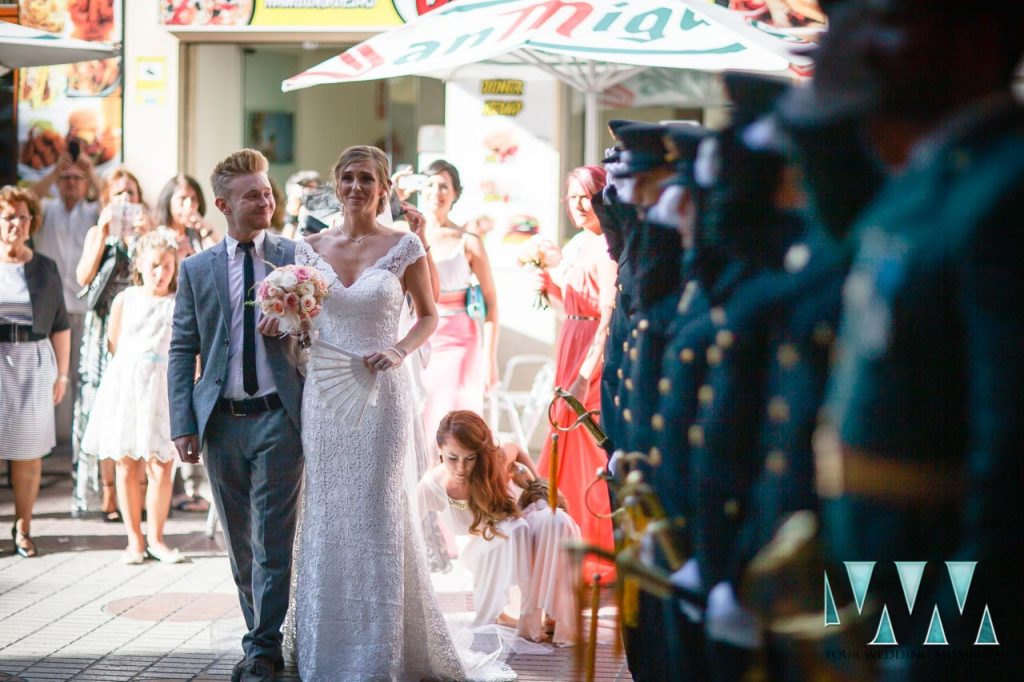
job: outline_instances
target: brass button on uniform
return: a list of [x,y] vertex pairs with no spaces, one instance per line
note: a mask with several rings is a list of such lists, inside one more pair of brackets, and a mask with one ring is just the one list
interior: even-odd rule
[[822,346],[827,346],[831,344],[835,337],[835,335],[831,325],[825,322],[819,322],[815,327],[812,333],[812,337],[816,343]]
[[729,348],[733,343],[735,339],[735,335],[732,331],[723,329],[718,332],[716,336],[716,344],[723,349]]
[[784,422],[788,420],[790,415],[790,409],[788,404],[782,397],[773,397],[769,402],[767,408],[767,412],[770,419],[775,422]]
[[738,501],[734,499],[729,499],[724,503],[723,508],[724,513],[728,516],[734,518],[739,515],[740,509],[740,505]]
[[624,377],[624,373],[622,368],[618,368],[616,371],[616,374],[619,380],[622,380]]
[[667,378],[662,378],[658,384],[658,390],[661,395],[668,395],[671,390],[671,381]]
[[620,397],[616,394],[613,398],[613,402],[616,407],[620,407]]
[[714,397],[714,389],[709,385],[702,385],[698,391],[698,399],[702,404],[707,405],[713,401]]
[[646,331],[649,327],[649,322],[647,319],[643,319],[639,321],[638,325],[638,329],[641,331]]
[[623,412],[623,419],[627,422],[631,422],[632,420],[632,414],[630,409],[626,408]]
[[787,465],[786,455],[780,450],[771,450],[766,457],[765,467],[771,474],[780,475],[785,472]]
[[681,351],[679,355],[680,360],[684,363],[688,364],[693,362],[695,355],[693,349],[686,348]]
[[654,430],[660,432],[664,430],[665,422],[663,416],[659,414],[656,414],[651,417],[651,425]]
[[660,449],[656,447],[652,447],[649,451],[648,456],[649,463],[653,466],[660,466],[663,458]]
[[626,390],[631,391],[635,390],[634,389],[634,383],[631,378],[626,378],[625,381],[625,386]]
[[777,359],[780,365],[784,368],[791,368],[799,362],[799,354],[794,345],[789,343],[780,345],[777,354]]
[[715,307],[710,310],[710,315],[712,322],[719,326],[723,326],[726,321],[726,314],[724,308],[720,307]]
[[706,356],[708,364],[713,366],[719,364],[722,359],[722,352],[720,348],[716,346],[710,346],[707,350]]
[[636,361],[638,356],[638,352],[636,348],[632,348],[629,352],[629,356],[631,360]]
[[702,427],[698,425],[692,425],[688,430],[688,439],[691,445],[695,447],[702,447],[704,444],[704,433]]

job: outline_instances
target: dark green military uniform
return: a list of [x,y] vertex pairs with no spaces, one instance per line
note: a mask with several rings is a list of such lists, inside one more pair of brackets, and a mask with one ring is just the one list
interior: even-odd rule
[[632,244],[638,238],[637,227],[639,220],[634,206],[620,202],[612,191],[605,196],[596,197],[593,206],[605,234],[615,235],[609,242],[610,254],[618,264],[615,306],[609,324],[608,335],[605,346],[601,385],[601,421],[608,438],[606,448],[609,454],[614,451],[621,432],[621,411],[615,403],[620,382],[619,371],[626,351],[623,346],[629,333],[628,320],[628,311],[631,307],[631,269],[628,255]]
[[[819,448],[820,463],[827,471],[822,490],[831,498],[825,506],[826,528],[836,559],[881,561],[871,592],[895,601],[900,593],[892,561],[932,561],[911,617],[898,601],[888,604],[898,642],[921,652],[934,604],[938,603],[946,637],[953,649],[970,654],[971,660],[913,659],[910,667],[917,679],[996,679],[1020,670],[1022,600],[1017,578],[1024,498],[1021,493],[1024,432],[1024,317],[1020,312],[1024,298],[1024,113],[1006,98],[984,102],[950,120],[931,141],[919,144],[903,173],[890,181],[858,223],[857,254],[844,290],[842,332],[828,410],[839,445]],[[978,561],[966,604],[960,613],[941,561]],[[1001,646],[973,646],[986,606]]]

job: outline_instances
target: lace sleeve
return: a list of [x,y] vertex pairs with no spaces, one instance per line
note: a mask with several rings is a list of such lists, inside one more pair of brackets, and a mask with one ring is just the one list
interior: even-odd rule
[[389,271],[401,279],[407,267],[426,255],[421,240],[415,235],[410,233],[403,236],[395,246],[380,260],[380,267]]
[[295,264],[310,267],[317,267],[319,256],[304,239],[296,239],[295,256]]

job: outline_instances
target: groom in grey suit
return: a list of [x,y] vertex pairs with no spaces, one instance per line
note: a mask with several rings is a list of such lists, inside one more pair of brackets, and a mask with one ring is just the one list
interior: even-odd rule
[[196,463],[202,446],[215,502],[221,519],[239,599],[248,630],[242,641],[245,658],[234,667],[233,681],[272,680],[282,661],[280,632],[288,604],[297,503],[303,465],[299,427],[303,385],[299,348],[293,337],[278,337],[274,319],[262,318],[257,307],[245,303],[253,300],[254,288],[273,267],[294,263],[295,243],[267,233],[275,203],[267,175],[268,161],[259,151],[245,149],[232,154],[217,165],[211,177],[217,205],[229,224],[227,237],[215,246],[181,262],[168,369],[172,437],[183,462]]

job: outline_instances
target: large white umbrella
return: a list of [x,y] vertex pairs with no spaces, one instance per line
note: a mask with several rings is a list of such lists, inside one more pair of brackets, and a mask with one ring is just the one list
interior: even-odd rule
[[6,22],[0,22],[0,74],[16,68],[62,64],[111,58],[118,55],[117,48],[105,44],[62,37],[58,35]]
[[648,67],[656,66],[709,71],[736,70],[778,72],[809,67],[810,58],[798,52],[807,45],[799,38],[783,34],[746,19],[745,15],[699,0],[456,0],[401,27],[379,34],[281,83],[284,92],[320,84],[372,80],[411,75],[442,75],[468,64],[508,55],[546,71],[585,94],[585,162],[594,164],[599,158],[599,94]]

